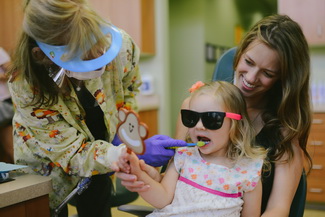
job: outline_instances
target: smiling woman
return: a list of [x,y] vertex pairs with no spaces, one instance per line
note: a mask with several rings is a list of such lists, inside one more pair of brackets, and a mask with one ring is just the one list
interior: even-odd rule
[[240,57],[236,67],[236,86],[240,88],[245,97],[247,102],[247,98],[254,98],[254,100],[262,102],[264,97],[264,94],[270,90],[273,86],[280,78],[279,69],[279,57],[276,51],[260,41],[256,40],[247,47],[247,48],[244,54]]

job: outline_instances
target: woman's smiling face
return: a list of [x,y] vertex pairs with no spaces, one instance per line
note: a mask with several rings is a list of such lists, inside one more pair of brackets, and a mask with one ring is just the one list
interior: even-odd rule
[[243,94],[245,98],[263,97],[267,91],[271,89],[275,83],[279,78],[280,73],[279,70],[279,57],[276,51],[272,49],[263,43],[257,40],[255,40],[247,47],[246,51],[242,54],[238,63],[236,67],[236,72],[235,74],[236,78],[235,85],[240,89]]
[[[231,120],[228,118],[224,118],[223,124],[220,129],[214,130],[210,130],[205,128],[202,123],[201,118],[198,122],[195,127],[189,129],[189,133],[192,141],[195,143],[199,141],[205,141],[206,145],[199,147],[200,151],[204,158],[204,155],[215,156],[220,156],[224,157],[228,149],[229,137],[229,132],[231,124]],[[201,93],[192,97],[190,101],[189,109],[198,112],[204,112],[213,111],[226,112],[223,103],[214,96],[210,94]]]

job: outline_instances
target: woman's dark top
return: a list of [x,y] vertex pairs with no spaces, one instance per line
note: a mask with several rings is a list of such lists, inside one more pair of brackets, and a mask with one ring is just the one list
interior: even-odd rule
[[[267,149],[269,149],[268,156],[269,159],[273,159],[271,157],[275,152],[275,145],[279,143],[281,134],[280,130],[275,127],[263,127],[256,137],[256,141],[258,145],[262,146]],[[272,190],[274,177],[275,166],[273,162],[270,162],[271,166],[270,170],[262,173],[262,204],[261,210],[262,214],[265,210]]]
[[[279,143],[281,136],[281,132],[278,127],[265,127],[260,131],[256,137],[256,141],[258,145],[265,147],[263,148],[269,149],[268,156],[269,159],[274,159],[270,156],[273,156],[275,152],[275,145]],[[306,176],[303,170],[303,172],[299,184],[292,202],[290,209],[289,217],[301,217],[303,216],[305,204],[307,187],[306,180]],[[274,163],[270,162],[271,166],[270,170],[262,173],[262,200],[261,213],[264,213],[272,190],[274,179],[275,167]]]

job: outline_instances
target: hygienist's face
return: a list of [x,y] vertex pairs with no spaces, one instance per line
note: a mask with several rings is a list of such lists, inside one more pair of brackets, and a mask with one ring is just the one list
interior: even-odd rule
[[[46,69],[47,68],[50,68],[49,74],[50,76],[59,87],[61,87],[61,80],[62,82],[64,76],[67,75],[68,77],[72,77],[79,80],[86,80],[93,79],[99,77],[103,74],[105,70],[105,66],[102,67],[98,69],[87,72],[80,73],[78,72],[74,72],[67,70],[64,69],[57,65],[48,58],[40,48],[41,47],[34,47],[33,49],[32,47],[32,52],[34,60],[41,64],[47,65]],[[97,58],[103,55],[103,50],[99,50],[98,52],[92,52],[94,53],[89,52],[83,56],[83,60],[89,60]]]
[[270,90],[275,83],[279,78],[279,58],[277,52],[264,44],[258,41],[253,41],[247,48],[245,52],[241,56],[236,68],[236,80],[235,85],[240,89],[243,94],[245,98],[258,98],[263,97],[268,90]]

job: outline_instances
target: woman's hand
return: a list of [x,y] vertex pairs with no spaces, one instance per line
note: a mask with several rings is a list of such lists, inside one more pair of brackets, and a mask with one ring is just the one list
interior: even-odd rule
[[[121,184],[126,187],[129,191],[134,192],[144,192],[148,190],[149,189],[149,185],[146,185],[144,182],[140,181],[137,180],[137,176],[135,175],[122,172],[117,172],[116,175],[120,180],[121,178]],[[158,171],[157,170],[157,169],[146,164],[145,163],[143,160],[140,160],[140,168],[145,172],[152,178],[157,181],[160,182],[160,181],[162,177]]]
[[171,158],[172,157],[173,157],[175,153],[175,149],[167,149],[170,147],[182,147],[187,145],[185,141],[173,139],[168,136],[164,135],[156,135],[146,140],[145,141],[146,146],[146,150],[144,155],[139,155],[138,157],[143,160],[148,164],[155,167],[159,167],[167,164]]

